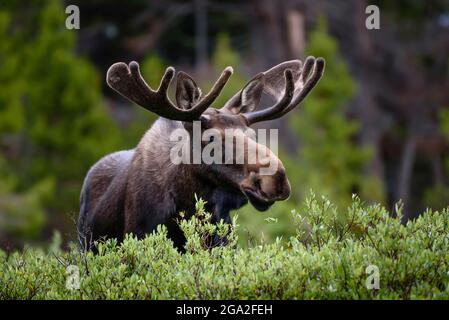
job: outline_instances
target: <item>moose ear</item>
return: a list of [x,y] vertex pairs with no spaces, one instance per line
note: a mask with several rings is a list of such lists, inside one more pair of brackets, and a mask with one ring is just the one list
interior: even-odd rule
[[176,98],[177,106],[183,109],[187,110],[192,108],[199,100],[201,96],[201,91],[193,79],[183,71],[179,72],[177,77],[176,94]]
[[227,102],[223,108],[228,111],[235,114],[250,112],[254,110],[258,106],[263,92],[264,86],[264,74],[260,73],[247,83],[243,89],[236,94]]

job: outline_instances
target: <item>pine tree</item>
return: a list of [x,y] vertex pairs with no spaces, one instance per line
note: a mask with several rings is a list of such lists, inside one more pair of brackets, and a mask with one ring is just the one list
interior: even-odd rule
[[293,131],[298,135],[300,142],[299,154],[286,163],[292,183],[295,187],[293,197],[298,202],[302,200],[311,189],[320,194],[325,195],[340,206],[345,206],[350,202],[352,193],[359,193],[362,198],[370,200],[381,200],[382,194],[382,189],[375,178],[364,174],[364,169],[373,153],[366,147],[357,146],[355,140],[359,126],[355,120],[348,120],[345,116],[345,106],[356,93],[356,85],[338,51],[337,41],[328,34],[325,20],[320,19],[316,28],[310,35],[307,54],[326,58],[326,69],[323,77],[310,95],[299,108],[292,113],[289,120]]
[[[65,29],[65,11],[58,0],[36,1],[32,5],[22,0],[0,8],[0,112],[0,148],[4,156],[1,160],[3,172],[8,171],[8,187],[3,186],[3,193],[8,192],[12,198],[22,194],[24,198],[38,186],[45,186],[47,197],[36,195],[32,205],[45,211],[46,215],[53,214],[51,221],[68,221],[68,215],[77,212],[79,193],[83,178],[89,167],[101,156],[117,147],[120,141],[116,125],[110,118],[101,100],[100,87],[100,79],[93,67],[83,58],[78,57],[75,52],[75,31]],[[16,211],[25,212],[31,208],[25,205]],[[0,208],[1,211],[8,212],[6,208]]]
[[345,107],[356,92],[356,85],[350,74],[346,65],[338,53],[337,41],[327,33],[325,20],[319,20],[316,29],[310,33],[307,54],[326,58],[326,68],[324,76],[306,99],[298,108],[287,115],[290,126],[294,134],[298,137],[299,145],[297,154],[292,155],[284,150],[280,150],[280,157],[286,168],[287,174],[291,184],[292,192],[290,200],[276,203],[267,214],[261,214],[248,205],[239,211],[239,219],[248,231],[240,234],[245,243],[250,237],[254,237],[258,240],[262,237],[271,242],[275,237],[292,235],[295,231],[291,220],[290,210],[301,210],[300,205],[309,194],[311,190],[318,196],[323,195],[330,199],[339,206],[344,208],[350,204],[353,193],[358,193],[363,200],[381,200],[383,193],[380,183],[373,177],[364,175],[364,169],[371,157],[371,150],[365,147],[356,146],[355,140],[358,129],[358,123],[353,120],[348,120],[344,113]]
[[[448,206],[449,190],[448,180],[447,179],[449,175],[449,158],[446,154],[443,158],[443,181],[439,184],[437,184],[425,191],[424,200],[425,205],[435,209],[443,209]],[[438,120],[439,124],[439,130],[443,137],[449,140],[449,112],[447,109],[443,109],[443,110],[439,112]]]

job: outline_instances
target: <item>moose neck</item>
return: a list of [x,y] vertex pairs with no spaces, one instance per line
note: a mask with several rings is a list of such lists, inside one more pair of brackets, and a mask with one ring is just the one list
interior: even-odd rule
[[[211,212],[215,212],[220,216],[228,214],[230,210],[241,207],[246,201],[243,195],[233,190],[223,182],[219,183],[214,176],[207,174],[207,169],[199,164],[173,164],[170,158],[170,152],[174,142],[170,141],[170,134],[175,130],[183,127],[181,122],[159,118],[143,137],[136,149],[136,154],[133,163],[135,169],[130,171],[139,175],[139,185],[148,186],[151,190],[147,189],[145,201],[152,201],[152,207],[157,207],[157,203],[172,203],[174,207],[166,208],[159,208],[169,215],[175,215],[181,211],[189,215],[195,211],[195,195],[199,198],[206,200],[206,209]],[[131,178],[129,182],[135,180]]]
[[166,203],[166,197],[170,197],[174,207],[167,210],[177,212],[167,212],[167,214],[172,214],[182,211],[190,212],[194,210],[195,200],[195,194],[199,197],[208,198],[212,188],[209,182],[199,178],[195,167],[199,165],[179,164],[177,165],[173,164],[170,158],[170,152],[174,142],[170,141],[170,135],[173,130],[182,128],[182,123],[177,121],[168,120],[160,117],[146,133],[141,140],[136,149],[136,154],[132,165],[136,167],[134,171],[140,176],[140,185],[151,186],[151,190],[146,190],[147,196],[152,199],[146,199],[153,202]]

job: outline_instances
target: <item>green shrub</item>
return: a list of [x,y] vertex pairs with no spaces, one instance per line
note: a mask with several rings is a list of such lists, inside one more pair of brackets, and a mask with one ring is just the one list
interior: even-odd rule
[[[203,209],[204,201],[198,201],[197,206],[198,215],[189,220],[181,220],[180,224],[188,238],[186,254],[180,254],[166,237],[166,230],[162,227],[155,233],[140,241],[129,235],[120,246],[114,239],[99,244],[99,254],[81,253],[75,248],[65,252],[59,249],[59,236],[49,250],[29,249],[13,253],[0,252],[0,299],[334,299],[445,299],[449,298],[449,210],[435,212],[429,210],[415,220],[404,225],[400,224],[401,208],[397,207],[396,213],[398,217],[394,218],[380,205],[365,206],[356,196],[348,208],[339,212],[330,201],[312,194],[305,202],[304,209],[292,212],[292,222],[296,227],[296,234],[285,243],[277,239],[271,243],[257,244],[249,248],[237,247],[234,231],[230,236],[231,245],[224,247],[205,248],[203,238],[212,232],[227,233],[224,226],[211,226],[208,222],[209,215]],[[379,269],[379,289],[367,289],[368,268],[372,264]],[[67,271],[70,265],[79,268],[80,288],[72,290],[66,288],[66,283],[73,273]],[[239,228],[234,219],[234,228]]]

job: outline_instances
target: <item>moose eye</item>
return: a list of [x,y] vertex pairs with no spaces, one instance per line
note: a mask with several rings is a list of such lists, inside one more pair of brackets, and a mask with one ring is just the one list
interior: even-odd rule
[[202,115],[199,120],[200,120],[201,124],[201,127],[204,128],[208,128],[209,126],[209,118],[203,115]]

